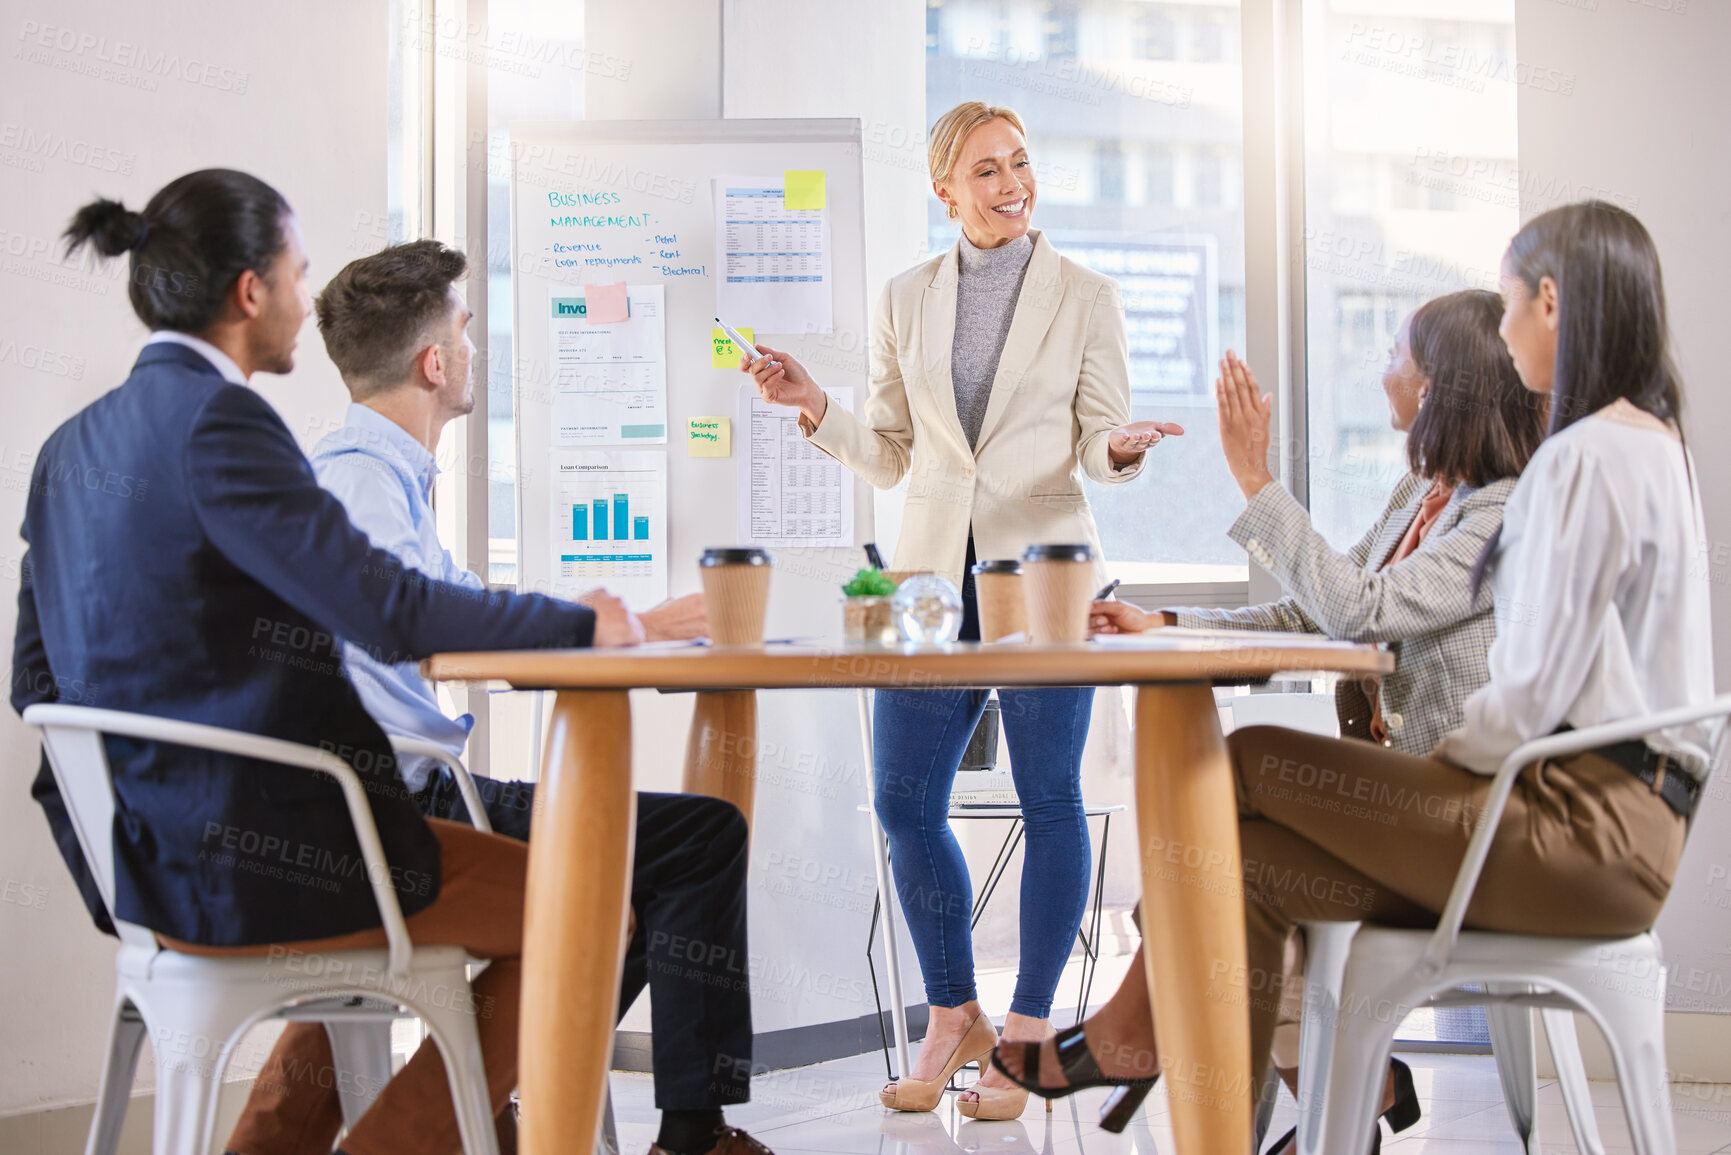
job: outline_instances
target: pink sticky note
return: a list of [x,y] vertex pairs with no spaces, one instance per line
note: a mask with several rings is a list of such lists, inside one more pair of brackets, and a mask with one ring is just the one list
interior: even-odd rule
[[612,284],[585,284],[584,291],[586,306],[586,319],[590,324],[625,322],[628,318],[627,283],[620,282]]

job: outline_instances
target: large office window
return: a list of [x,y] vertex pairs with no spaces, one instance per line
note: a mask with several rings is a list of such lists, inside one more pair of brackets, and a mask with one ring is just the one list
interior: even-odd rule
[[488,221],[485,249],[488,263],[488,329],[489,583],[514,586],[517,581],[517,527],[515,393],[512,368],[520,360],[514,338],[513,255],[510,243],[510,124],[515,121],[578,120],[584,116],[584,4],[579,0],[553,5],[530,0],[488,0],[488,34],[494,45],[512,47],[491,60],[487,80]]
[[1309,502],[1317,527],[1339,548],[1361,537],[1406,469],[1403,436],[1392,430],[1380,380],[1396,330],[1405,314],[1433,297],[1465,288],[1495,289],[1501,252],[1518,225],[1519,173],[1516,164],[1516,84],[1543,79],[1514,59],[1514,0],[1476,0],[1469,4],[1426,4],[1405,0],[1307,0],[1304,6],[1305,246]]
[[[1189,432],[1159,445],[1142,477],[1122,486],[1088,486],[1111,570],[1128,583],[1244,580],[1245,556],[1224,534],[1243,504],[1221,457],[1212,394],[1214,365],[1224,348],[1244,348],[1241,82],[1238,0],[927,0],[927,120],[966,99],[1015,107],[1026,124],[1040,190],[1034,223],[1066,255],[1118,279],[1125,290],[1133,416],[1178,421]],[[934,198],[929,207],[929,242],[934,251],[954,244],[958,231]]]
[[[389,220],[372,238],[380,244],[439,234],[441,220],[474,265],[484,261],[487,269],[486,364],[475,366],[477,397],[485,407],[470,418],[489,423],[486,471],[469,479],[487,487],[487,557],[468,560],[492,584],[511,586],[517,581],[516,450],[513,367],[516,361],[510,225],[511,122],[583,118],[586,57],[582,45],[585,6],[581,0],[551,6],[531,0],[487,0],[484,20],[476,20],[467,0],[392,0],[388,95]],[[454,162],[460,148],[469,162],[486,164],[487,214],[482,236],[466,237],[460,220],[447,220],[464,176]],[[471,62],[483,62],[487,120],[484,131],[462,133],[454,129],[474,78],[467,71]],[[452,470],[463,455],[450,433],[440,468]]]

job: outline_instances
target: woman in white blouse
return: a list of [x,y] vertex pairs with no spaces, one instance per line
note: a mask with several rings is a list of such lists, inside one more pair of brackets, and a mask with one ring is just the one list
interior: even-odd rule
[[[1507,503],[1502,534],[1485,552],[1501,626],[1489,656],[1490,682],[1466,701],[1464,721],[1426,759],[1367,744],[1260,726],[1239,731],[1228,741],[1239,783],[1250,974],[1278,974],[1286,933],[1299,920],[1345,920],[1428,926],[1443,907],[1495,769],[1510,752],[1534,737],[1704,703],[1714,692],[1706,576],[1690,564],[1704,527],[1680,424],[1681,388],[1670,357],[1659,261],[1648,231],[1625,210],[1597,201],[1560,207],[1533,219],[1511,242],[1502,267],[1503,335],[1526,388],[1550,395],[1550,430]],[[1708,762],[1712,736],[1705,726],[1691,726],[1528,767],[1518,777],[1465,922],[1469,927],[1532,934],[1619,936],[1650,929],[1666,898]],[[1101,1013],[1044,1045],[1000,1045],[994,1064],[1029,1089],[1054,1098],[1089,1084],[1145,1084],[1159,1071],[1147,988],[1138,980],[1124,983]],[[1320,779],[1367,784],[1360,817],[1329,810],[1306,766],[1333,771]],[[1279,995],[1251,995],[1252,1056],[1266,1064]],[[1282,878],[1329,878],[1323,895],[1282,886]]]

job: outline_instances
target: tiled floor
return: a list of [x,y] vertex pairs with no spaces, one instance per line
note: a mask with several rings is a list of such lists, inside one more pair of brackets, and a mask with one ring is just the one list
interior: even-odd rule
[[[1033,1098],[1020,1121],[978,1122],[961,1118],[951,1096],[931,1115],[897,1114],[881,1109],[874,1096],[885,1078],[882,1056],[875,1053],[762,1076],[753,1085],[753,1103],[729,1111],[729,1122],[746,1128],[780,1155],[810,1152],[832,1155],[1150,1155],[1174,1152],[1165,1096],[1158,1086],[1123,1135],[1108,1135],[1095,1124],[1105,1091],[1089,1091],[1055,1103],[1051,1115]],[[1493,1061],[1489,1056],[1407,1055],[1426,1115],[1413,1129],[1391,1139],[1385,1131],[1384,1149],[1406,1155],[1517,1155],[1522,1151],[1504,1109]],[[1731,1152],[1731,1087],[1675,1086],[1673,1099],[1679,1155]],[[641,1155],[653,1141],[657,1125],[650,1076],[614,1073],[613,1087],[622,1155]],[[1556,1085],[1546,1081],[1539,1090],[1540,1128],[1544,1152],[1576,1152]],[[1594,1083],[1592,1089],[1607,1155],[1632,1151],[1614,1084]],[[1293,1124],[1293,1102],[1284,1096],[1269,1134],[1278,1136]]]

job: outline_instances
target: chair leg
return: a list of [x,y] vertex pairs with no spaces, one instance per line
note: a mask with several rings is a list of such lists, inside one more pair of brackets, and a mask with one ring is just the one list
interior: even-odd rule
[[1560,1090],[1573,1132],[1576,1145],[1582,1155],[1604,1155],[1604,1146],[1597,1127],[1588,1082],[1578,1044],[1573,1012],[1549,1007],[1541,1012],[1549,1047],[1557,1073]]
[[[1537,1155],[1542,1149],[1539,1142],[1536,1112],[1537,1078],[1535,1047],[1532,1021],[1533,1011],[1530,1007],[1488,1003],[1485,1008],[1491,1043],[1503,1091],[1505,1105],[1515,1130],[1529,1155]],[[1490,993],[1515,993],[1513,988],[1503,992],[1492,985],[1487,988]]]
[[[1351,992],[1336,1007],[1337,1022],[1333,1034],[1333,1053],[1328,1064],[1325,1090],[1312,1092],[1311,1101],[1300,1106],[1322,1113],[1317,1146],[1299,1149],[1306,1155],[1368,1155],[1373,1134],[1379,1134],[1378,1118],[1388,1075],[1393,1038],[1410,997],[1399,981],[1407,976],[1364,973],[1368,967],[1355,967],[1350,963],[1338,989]],[[1345,935],[1327,943],[1328,949],[1345,949]],[[1304,1063],[1301,1057],[1300,1079],[1304,1079]]]
[[146,1024],[131,1000],[121,996],[117,1003],[110,1033],[107,1061],[101,1079],[86,1148],[86,1155],[114,1155],[129,1102],[139,1054],[147,1032]]
[[1665,987],[1664,970],[1653,960],[1657,981],[1652,983],[1631,982],[1629,990],[1617,991],[1604,987],[1577,993],[1577,997],[1584,996],[1602,1029],[1617,1069],[1619,1087],[1636,1155],[1670,1155],[1676,1148],[1666,1067],[1663,996]]
[[1325,1150],[1325,1107],[1328,1099],[1338,1032],[1342,1027],[1340,1011],[1344,973],[1358,922],[1319,922],[1302,923],[1306,949],[1303,1007],[1301,1019],[1298,1103],[1299,1114],[1297,1148],[1301,1155],[1321,1155]]
[[411,1008],[421,1015],[440,1050],[446,1069],[464,1155],[499,1155],[498,1141],[480,1044],[473,1013],[461,1008],[418,1005]]
[[595,1155],[619,1155],[619,1145],[613,1100],[610,1085],[603,1098],[603,1118],[595,1149]]
[[391,1025],[389,1021],[371,1020],[331,1020],[324,1024],[330,1043],[345,1128],[352,1130],[379,1095],[392,1076]]
[[1278,1071],[1271,1065],[1268,1071],[1258,1102],[1252,1136],[1253,1153],[1261,1151],[1278,1101],[1279,1093],[1282,1084]]
[[[152,1046],[156,1062],[153,1148],[155,1155],[205,1155],[210,1151],[225,1054],[181,1052],[179,1048],[160,1045]],[[201,1039],[198,1033],[186,1032],[181,1038]]]

